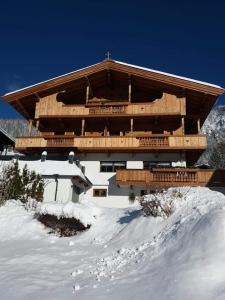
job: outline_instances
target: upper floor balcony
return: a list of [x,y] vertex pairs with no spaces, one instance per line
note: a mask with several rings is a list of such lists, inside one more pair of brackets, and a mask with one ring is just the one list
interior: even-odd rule
[[202,150],[206,149],[207,145],[206,138],[204,135],[182,135],[178,136],[168,135],[143,135],[135,133],[135,135],[117,136],[90,136],[58,135],[39,136],[31,137],[20,137],[16,139],[16,149],[19,150],[46,149],[58,149],[63,148],[74,149],[80,151],[98,151],[103,152],[118,151],[133,152],[167,151],[194,150],[192,149]]
[[36,119],[42,118],[61,117],[69,118],[74,117],[81,117],[85,118],[90,117],[106,116],[110,117],[123,116],[150,116],[171,115],[184,116],[186,113],[186,103],[185,98],[178,98],[174,95],[163,93],[162,98],[153,100],[152,102],[137,103],[121,102],[115,102],[111,101],[107,103],[106,101],[101,102],[100,100],[106,100],[104,99],[100,99],[96,102],[92,102],[84,104],[65,104],[57,100],[57,94],[55,94],[41,98],[39,102],[36,103],[35,116]]

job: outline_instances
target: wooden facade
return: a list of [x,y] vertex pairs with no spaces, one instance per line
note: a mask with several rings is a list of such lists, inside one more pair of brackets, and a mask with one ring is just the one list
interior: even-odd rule
[[168,187],[191,186],[202,186],[225,187],[225,174],[224,170],[201,169],[181,168],[165,168],[167,169],[159,168],[153,169],[151,170],[117,170],[116,175],[116,181],[117,185],[122,186],[129,186],[152,187]]
[[162,151],[191,150],[198,149],[202,150],[206,149],[206,138],[204,135],[190,136],[158,136],[154,135],[146,136],[116,136],[112,137],[108,136],[85,136],[79,137],[68,135],[63,135],[59,136],[49,135],[50,136],[22,137],[16,138],[16,149],[20,150],[26,150],[38,148],[43,151],[46,148],[63,148],[76,149],[80,151],[110,151],[132,151]]

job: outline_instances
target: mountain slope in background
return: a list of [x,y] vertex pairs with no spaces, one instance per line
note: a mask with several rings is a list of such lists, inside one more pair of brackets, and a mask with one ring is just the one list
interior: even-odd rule
[[[28,130],[29,126],[28,122],[26,120],[22,119],[0,119],[0,127],[10,134],[12,137],[23,136],[27,136],[29,132]],[[32,127],[32,135],[37,135],[38,132],[35,127]]]
[[203,125],[202,129],[202,133],[207,135],[208,147],[208,148],[199,159],[198,163],[203,164],[207,164],[210,160],[210,158],[217,148],[218,143],[219,143],[225,140],[225,106],[215,106],[211,111]]

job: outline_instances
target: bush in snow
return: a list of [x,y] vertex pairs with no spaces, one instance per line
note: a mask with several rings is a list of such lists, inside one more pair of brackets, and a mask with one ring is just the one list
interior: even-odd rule
[[159,217],[167,218],[173,213],[174,207],[174,201],[179,199],[183,197],[183,195],[179,190],[175,189],[171,189],[169,192],[165,190],[159,191],[158,192],[140,197],[138,200],[142,208],[142,213],[144,216],[148,216]]
[[36,215],[37,219],[47,227],[51,229],[50,233],[55,233],[60,236],[70,236],[75,235],[78,231],[82,231],[88,229],[91,225],[95,223],[96,219],[100,212],[100,208],[89,202],[85,201],[81,203],[76,203],[70,202],[64,203],[43,203],[38,207]]
[[20,170],[17,160],[11,164],[4,168],[2,172],[2,183],[4,190],[3,202],[9,199],[14,199],[19,200],[23,203],[27,203],[29,199],[33,198],[34,199],[39,202],[43,201],[44,182],[40,175],[35,173],[34,171],[29,171],[26,164],[22,170]]
[[40,214],[36,216],[38,220],[47,227],[51,229],[50,233],[54,233],[60,236],[61,237],[67,237],[72,236],[77,234],[77,232],[86,230],[86,229],[90,228],[90,225],[84,226],[85,225],[80,222],[80,220],[73,218],[64,218],[66,217],[57,218],[56,216],[48,214],[44,215]]

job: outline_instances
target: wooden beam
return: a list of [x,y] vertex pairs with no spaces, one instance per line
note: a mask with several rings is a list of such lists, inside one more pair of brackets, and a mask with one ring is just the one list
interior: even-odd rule
[[81,135],[84,136],[85,130],[85,119],[82,119],[82,126],[81,131]]
[[20,100],[17,100],[17,103],[22,111],[23,111],[23,114],[28,118],[30,118],[30,114],[29,113],[24,107]]
[[184,136],[185,132],[185,122],[184,117],[181,117],[181,121],[182,133]]
[[131,82],[131,77],[129,74],[129,78],[128,91],[128,101],[131,102],[132,87]]
[[40,123],[39,118],[37,121],[36,119],[36,124],[35,125],[36,129],[39,129],[39,125]]
[[88,84],[86,87],[86,105],[88,103],[89,97],[90,86]]
[[200,118],[198,118],[197,121],[197,128],[199,134],[201,131]]
[[130,131],[133,132],[133,118],[131,118],[130,121]]
[[[93,90],[91,86],[90,80],[89,80],[88,76],[85,77],[86,79],[88,89],[87,87],[86,92],[86,102],[87,100],[87,96],[89,100],[89,96],[93,97]],[[87,92],[87,88],[88,90],[88,95]]]

